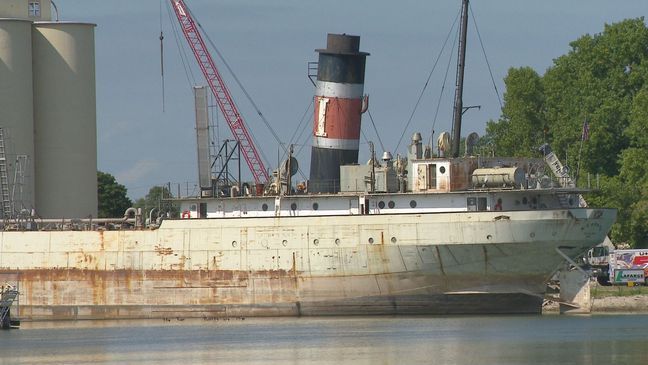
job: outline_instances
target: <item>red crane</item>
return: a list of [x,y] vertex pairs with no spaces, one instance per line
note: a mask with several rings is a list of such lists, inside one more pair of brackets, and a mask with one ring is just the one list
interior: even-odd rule
[[269,175],[252,140],[250,135],[225,83],[221,76],[191,15],[188,8],[183,0],[170,0],[185,37],[215,98],[220,109],[234,137],[237,141],[256,183],[267,183],[269,180]]

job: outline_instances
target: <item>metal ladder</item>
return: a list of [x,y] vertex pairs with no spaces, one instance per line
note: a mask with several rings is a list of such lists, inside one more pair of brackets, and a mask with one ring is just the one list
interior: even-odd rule
[[[575,188],[576,185],[557,156],[551,149],[548,144],[545,144],[539,148],[543,152],[545,161],[559,181],[560,186],[564,188]],[[584,208],[589,206],[582,195],[578,193],[579,207]],[[568,198],[563,195],[558,197],[561,205],[564,206],[568,206]],[[608,247],[613,246],[608,236],[607,235],[602,243]]]
[[[576,184],[575,183],[564,166],[554,152],[550,148],[546,143],[540,148],[544,153],[544,159],[547,165],[549,166],[556,177],[561,187],[566,188],[575,188]],[[579,204],[580,207],[587,207],[587,203],[581,194],[578,194]],[[568,206],[568,198],[564,196],[559,196],[560,203],[564,206]]]
[[0,328],[7,329],[10,325],[11,321],[8,317],[10,312],[10,308],[17,296],[20,293],[16,290],[11,289],[3,292],[0,298]]
[[567,187],[574,188],[575,185],[571,177],[568,173],[564,166],[558,158],[553,151],[550,150],[548,146],[544,147],[546,152],[544,157],[545,161],[552,171],[557,178],[561,187]]
[[12,213],[11,201],[9,191],[8,170],[5,147],[4,132],[3,128],[0,128],[0,193],[2,201],[2,209],[3,219],[7,219],[11,217]]

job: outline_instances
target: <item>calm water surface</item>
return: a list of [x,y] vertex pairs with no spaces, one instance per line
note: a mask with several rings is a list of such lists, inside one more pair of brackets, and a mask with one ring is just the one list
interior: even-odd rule
[[182,321],[96,321],[24,323],[20,330],[0,331],[0,364],[287,364],[313,363],[318,364],[615,364],[648,364],[648,315],[551,316],[442,317],[357,317],[254,319],[219,321],[190,320]]

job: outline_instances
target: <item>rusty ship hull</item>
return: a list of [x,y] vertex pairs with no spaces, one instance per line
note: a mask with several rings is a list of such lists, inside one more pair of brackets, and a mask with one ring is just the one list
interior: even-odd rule
[[613,209],[565,209],[500,212],[496,211],[342,216],[237,218],[167,220],[156,230],[1,232],[0,237],[0,276],[14,275],[20,287],[19,317],[24,320],[97,319],[192,317],[271,316],[385,314],[512,313],[540,313],[545,282],[564,260],[559,251],[573,258],[602,241],[617,213]]

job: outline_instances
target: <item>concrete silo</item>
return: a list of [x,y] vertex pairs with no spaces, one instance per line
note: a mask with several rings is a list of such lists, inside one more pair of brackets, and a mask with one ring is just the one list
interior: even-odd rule
[[81,218],[97,216],[97,159],[94,30],[95,24],[64,22],[35,22],[33,29],[33,87],[35,146],[35,192],[37,214],[44,218]]
[[[2,18],[0,22],[0,128],[2,128],[5,146],[8,181],[12,186],[10,190],[14,203],[13,208],[15,212],[23,208],[31,209],[34,205],[34,185],[33,181],[34,173],[34,166],[32,162],[34,157],[34,128],[32,82],[32,22],[25,20]],[[21,165],[22,182],[17,180],[19,187],[12,184],[17,177],[15,173],[17,156],[26,156],[26,165]]]
[[12,18],[29,19],[33,21],[46,20],[51,20],[51,14],[52,4],[51,0],[0,0],[0,17]]

